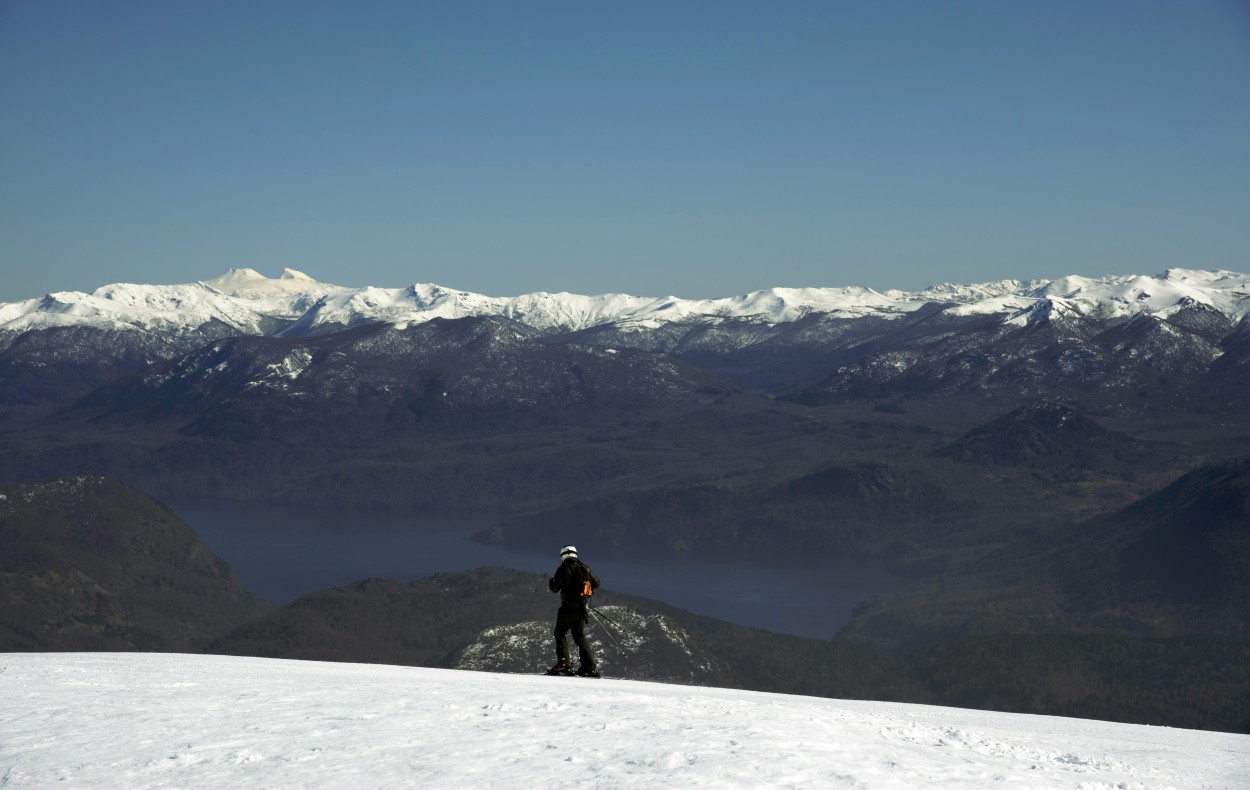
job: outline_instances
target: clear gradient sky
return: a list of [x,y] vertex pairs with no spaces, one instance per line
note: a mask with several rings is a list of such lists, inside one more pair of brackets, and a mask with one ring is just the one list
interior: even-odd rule
[[1243,0],[1011,0],[696,2],[385,2],[130,0],[0,0],[0,302],[117,282],[187,283],[245,265],[275,277],[286,266],[331,283],[399,287],[423,281],[495,295],[545,291],[717,297],[773,286],[862,286],[915,289],[934,282],[1158,272],[1172,266],[1250,270],[1250,4]]

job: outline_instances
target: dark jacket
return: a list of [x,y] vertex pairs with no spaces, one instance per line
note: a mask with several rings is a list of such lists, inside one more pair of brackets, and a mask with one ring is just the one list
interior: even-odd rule
[[584,580],[589,579],[593,591],[597,590],[600,585],[599,579],[586,565],[576,558],[570,558],[563,561],[549,582],[549,588],[551,592],[559,592],[561,596],[561,606],[583,606],[582,590]]

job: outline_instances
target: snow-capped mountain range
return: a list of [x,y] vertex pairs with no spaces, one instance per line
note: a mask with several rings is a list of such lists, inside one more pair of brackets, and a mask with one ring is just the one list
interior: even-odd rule
[[[356,370],[348,377],[357,387],[416,388],[441,376],[521,402],[552,403],[546,386],[522,393],[524,376],[554,364],[562,372],[554,377],[594,402],[607,390],[586,384],[589,369],[570,361],[591,352],[613,355],[618,364],[592,366],[621,395],[640,382],[670,382],[671,365],[656,355],[673,357],[732,387],[817,404],[857,399],[881,402],[918,397],[1005,397],[1012,407],[1033,398],[1081,395],[1108,407],[1123,403],[1125,392],[1151,392],[1150,402],[1188,409],[1198,397],[1217,413],[1240,407],[1250,374],[1250,274],[1173,269],[1156,276],[1067,277],[1052,281],[1001,281],[971,285],[942,284],[917,292],[843,288],[777,288],[719,299],[540,293],[498,298],[424,283],[396,289],[324,284],[290,268],[274,279],[250,269],[233,269],[214,279],[183,285],[119,284],[0,305],[0,403],[72,402],[93,389],[135,373],[206,382],[226,366],[237,373],[318,368],[325,376],[304,376],[301,387],[341,380],[334,354],[362,363],[354,349],[365,343],[371,363],[391,370],[382,378]],[[255,340],[223,356],[228,338]],[[653,377],[630,368],[650,357]],[[687,395],[704,385],[683,373]],[[234,385],[255,388],[265,383],[253,376]],[[183,359],[176,371],[148,369]],[[358,333],[380,331],[376,344]]]
[[201,282],[179,285],[113,284],[88,293],[68,291],[0,305],[0,332],[10,336],[34,329],[83,326],[112,330],[130,329],[178,334],[201,334],[208,326],[243,335],[308,336],[378,321],[404,326],[433,319],[491,315],[504,317],[546,333],[568,333],[609,326],[625,331],[646,331],[677,323],[714,324],[735,319],[769,326],[792,322],[814,313],[840,317],[900,318],[936,302],[950,316],[991,315],[1007,323],[1024,323],[1034,316],[1069,313],[1103,320],[1128,318],[1143,313],[1162,318],[1189,307],[1206,306],[1238,324],[1250,315],[1250,275],[1231,272],[1172,269],[1155,276],[1128,275],[1093,278],[1071,276],[1051,281],[1006,280],[970,285],[941,284],[916,292],[861,288],[775,288],[732,297],[699,300],[609,294],[593,296],[541,292],[512,297],[492,297],[426,283],[403,288],[350,288],[319,282],[291,268],[273,279],[244,267]]

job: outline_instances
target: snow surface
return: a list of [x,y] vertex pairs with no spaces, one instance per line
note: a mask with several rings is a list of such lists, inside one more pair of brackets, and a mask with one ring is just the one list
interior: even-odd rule
[[288,335],[316,334],[378,321],[403,325],[441,318],[500,315],[543,331],[574,331],[607,325],[644,331],[677,321],[743,319],[767,324],[790,323],[814,312],[848,318],[867,316],[895,319],[935,301],[954,314],[1002,315],[1004,321],[1019,321],[1036,310],[1058,302],[1076,313],[1102,318],[1132,317],[1143,312],[1164,317],[1189,306],[1205,305],[1238,321],[1250,314],[1250,275],[1229,272],[1173,269],[1156,276],[1067,277],[1052,281],[1001,281],[971,285],[940,284],[919,292],[887,291],[883,293],[865,288],[774,288],[726,298],[695,300],[610,294],[594,296],[541,292],[512,297],[493,297],[421,283],[404,288],[350,288],[322,283],[290,268],[274,279],[243,267],[195,284],[166,286],[122,284],[102,287],[91,293],[60,292],[38,299],[0,304],[0,331],[17,332],[53,326],[92,325],[106,328],[191,332],[208,323],[224,324],[243,334],[263,334],[274,319],[291,324],[280,331]]
[[973,788],[977,787],[1114,788],[1250,788],[1250,736],[914,705],[836,700],[652,683],[212,656],[121,654],[0,654],[0,787],[48,786],[101,788],[230,787],[612,788],[765,787]]

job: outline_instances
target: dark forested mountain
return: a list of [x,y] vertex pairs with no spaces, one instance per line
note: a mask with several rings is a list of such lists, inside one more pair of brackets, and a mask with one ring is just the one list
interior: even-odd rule
[[1155,637],[1214,634],[1250,641],[1250,458],[1195,469],[1169,486],[1113,513],[1016,541],[955,572],[940,575],[891,600],[876,601],[862,609],[839,637],[870,646],[907,649],[955,635],[1001,633],[1108,633]]
[[791,397],[799,402],[813,404],[868,398],[885,401],[921,398],[958,398],[980,400],[1070,399],[1092,408],[1114,408],[1121,412],[1186,409],[1198,404],[1209,409],[1210,393],[1197,384],[1206,376],[1209,386],[1225,386],[1226,371],[1213,364],[1224,354],[1220,344],[1234,332],[1231,319],[1202,305],[1190,305],[1164,317],[1141,312],[1129,318],[1082,314],[1060,302],[1042,301],[1009,320],[964,319],[956,322],[939,315],[924,330],[883,337],[872,349]]
[[1250,321],[1243,321],[1239,331],[1225,338],[1221,343],[1222,355],[1214,361],[1202,378],[1201,383],[1208,395],[1211,412],[1215,414],[1231,414],[1244,413],[1250,406],[1246,393],[1250,392]]
[[101,388],[79,403],[79,409],[100,411],[103,422],[167,422],[186,435],[292,444],[331,441],[337,444],[374,443],[382,435],[388,441],[426,434],[479,434],[582,421],[606,415],[615,420],[650,409],[700,406],[729,394],[729,389],[684,362],[659,356],[539,340],[536,331],[504,318],[433,319],[407,328],[379,323],[331,334],[297,338],[239,337],[212,343],[194,353]]
[[169,509],[136,490],[103,478],[81,477],[1,487],[0,495],[0,650],[184,650],[197,648],[219,633],[263,612],[268,607],[244,591],[231,570]]
[[[1239,460],[1195,470],[1163,490],[1101,520],[1083,533],[1091,543],[1085,555],[1088,571],[1065,586],[1074,608],[1087,610],[1111,606],[1156,606],[1178,610],[1187,630],[1236,633],[1250,640],[1250,456]],[[1076,563],[1057,555],[1053,562],[1054,574]]]
[[70,402],[96,388],[129,374],[147,369],[150,365],[191,351],[207,338],[199,336],[191,343],[159,333],[105,329],[89,326],[67,326],[28,331],[6,338],[0,337],[0,406]]
[[774,323],[744,318],[717,317],[711,320],[702,316],[663,324],[643,330],[628,325],[606,324],[583,330],[573,335],[576,340],[594,345],[629,348],[678,357],[739,388],[776,393],[788,393],[825,378],[831,372],[862,357],[890,337],[909,334],[924,325],[931,313],[940,309],[936,305],[905,314],[887,317],[867,315],[848,316],[840,313],[809,312],[791,321]]
[[937,457],[989,465],[1021,467],[1072,474],[1098,469],[1131,474],[1135,468],[1148,462],[1154,450],[1120,432],[1108,430],[1070,406],[1044,401],[1025,406],[970,431],[955,442],[937,451]]

